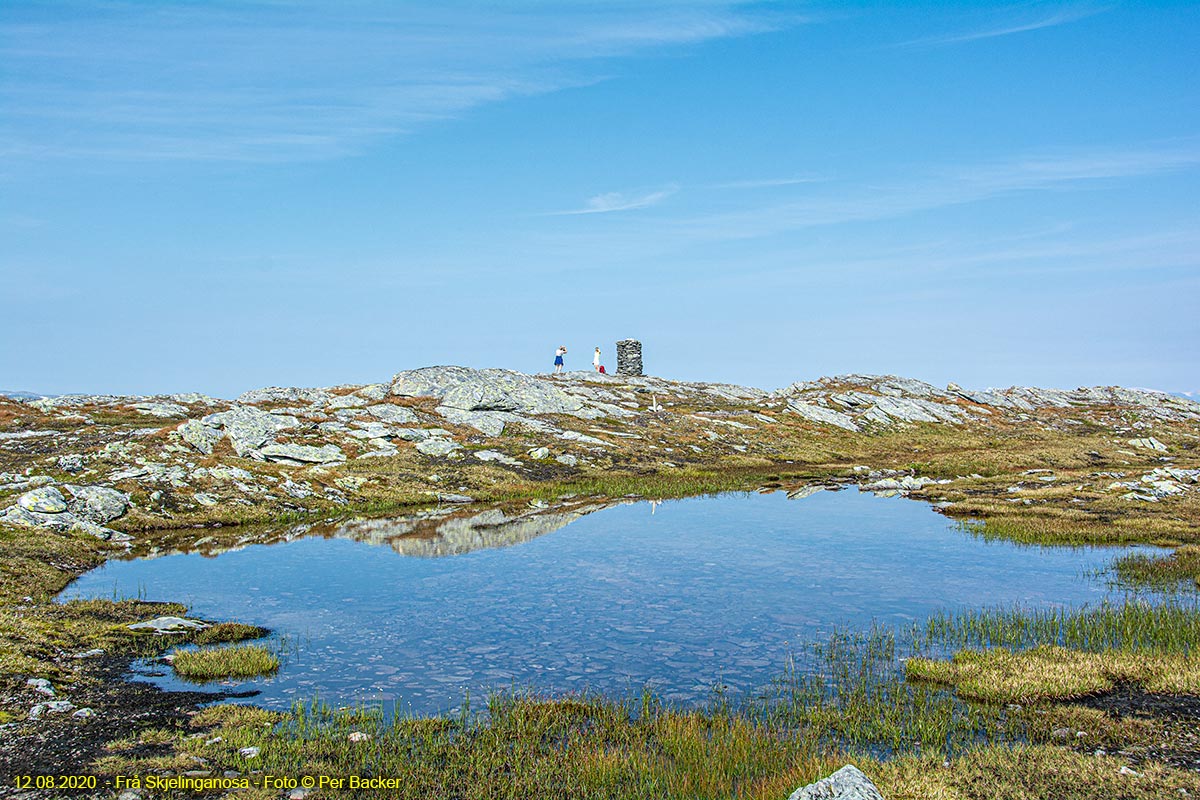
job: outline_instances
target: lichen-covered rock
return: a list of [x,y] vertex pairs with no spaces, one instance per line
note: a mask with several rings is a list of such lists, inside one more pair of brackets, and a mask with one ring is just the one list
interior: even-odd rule
[[274,462],[296,465],[325,464],[341,462],[346,460],[344,453],[337,446],[329,444],[318,447],[306,445],[275,443],[259,448],[257,452],[266,460]]
[[360,388],[354,393],[358,395],[374,402],[379,402],[385,400],[389,392],[389,384],[380,383],[367,385]]
[[870,779],[859,768],[848,764],[828,777],[797,789],[787,800],[884,800],[882,795]]
[[58,488],[50,486],[44,486],[25,493],[18,498],[18,505],[27,511],[45,514],[59,514],[67,511],[68,507],[65,499]]
[[810,421],[822,424],[829,424],[843,429],[857,432],[859,428],[858,424],[847,414],[811,404],[798,401],[789,401],[787,409]]
[[327,409],[335,409],[356,408],[368,405],[369,399],[353,394],[348,395],[338,396],[331,398],[326,406]]
[[241,457],[253,457],[253,451],[270,441],[281,431],[294,428],[299,425],[299,420],[294,416],[279,414],[273,414],[251,406],[236,406],[227,411],[209,415],[203,418],[203,424],[212,428],[222,428],[228,437],[237,455]]
[[453,424],[471,426],[488,436],[494,437],[501,435],[506,426],[512,424],[519,425],[526,429],[541,432],[558,432],[558,428],[534,418],[507,411],[469,411],[446,406],[438,406],[435,410],[445,419]]
[[490,450],[480,450],[473,453],[474,458],[486,462],[496,462],[511,466],[520,466],[522,462],[505,454],[498,451]]
[[301,403],[307,405],[322,407],[330,401],[331,395],[327,390],[315,388],[281,387],[266,387],[246,392],[237,398],[238,404],[282,403]]
[[79,486],[67,484],[63,487],[72,495],[73,499],[69,504],[71,512],[85,520],[101,525],[121,517],[127,512],[130,506],[130,499],[126,494],[111,488],[96,486]]
[[177,403],[163,402],[140,402],[129,405],[129,407],[149,416],[164,418],[168,419],[173,418],[186,417],[188,414],[188,409],[184,406]]
[[204,455],[211,455],[217,442],[224,436],[218,427],[206,425],[197,420],[189,420],[177,428],[176,432],[182,440]]
[[394,376],[391,386],[391,394],[401,396],[434,397],[440,400],[440,405],[470,411],[505,411],[529,414],[577,414],[583,410],[583,401],[559,389],[550,383],[516,371],[499,369],[486,369],[480,370],[455,366],[439,366],[401,372]]
[[923,476],[904,476],[899,478],[884,478],[865,484],[862,489],[875,492],[888,491],[896,491],[905,492],[916,491],[926,486],[938,482],[933,479]]
[[451,440],[430,438],[416,443],[416,449],[424,455],[441,457],[448,455],[456,450],[462,449],[462,446]]
[[53,530],[66,531],[75,520],[74,516],[68,513],[50,514],[30,511],[18,505],[13,505],[6,509],[0,516],[0,522],[19,527],[33,528],[40,527],[46,527]]
[[106,541],[111,540],[120,539],[122,535],[118,532],[85,519],[78,519],[71,527],[69,531],[73,533],[84,533]]
[[599,447],[608,447],[610,443],[601,439],[574,431],[563,431],[557,434],[557,438],[569,441],[574,441]]
[[501,436],[509,417],[517,416],[509,412],[495,411],[471,411],[445,406],[440,406],[435,410],[451,424],[471,426],[490,437]]
[[56,461],[56,465],[60,470],[74,474],[84,471],[84,456],[80,454],[66,454],[59,457]]
[[400,425],[414,424],[420,421],[417,416],[410,408],[393,404],[383,403],[368,406],[362,409],[376,419],[386,423]]
[[357,429],[348,431],[348,435],[361,439],[366,439],[391,438],[394,434],[393,428],[381,422],[371,421],[369,422],[358,422],[354,423]]
[[439,439],[446,438],[450,436],[449,432],[441,428],[400,428],[391,430],[391,436],[405,441],[414,442],[421,442],[433,438]]

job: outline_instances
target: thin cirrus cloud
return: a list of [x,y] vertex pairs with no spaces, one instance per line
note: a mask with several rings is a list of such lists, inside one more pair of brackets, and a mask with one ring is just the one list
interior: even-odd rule
[[1108,6],[1083,5],[1052,8],[1036,17],[1031,17],[1027,14],[1017,17],[1009,12],[1009,19],[967,31],[914,39],[898,43],[894,47],[908,48],[931,47],[957,44],[1029,32],[1058,26],[1075,22],[1109,10]]
[[359,1],[334,6],[317,3],[197,3],[10,5],[0,26],[0,108],[0,158],[78,158],[124,160],[292,161],[342,157],[434,121],[461,115],[478,106],[602,81],[601,60],[779,29],[800,21],[732,0],[684,4],[667,0],[636,2],[582,2],[563,7],[527,0],[493,6]]
[[[847,224],[852,225],[894,219],[1003,197],[1042,192],[1064,192],[1109,186],[1159,175],[1178,174],[1200,169],[1200,140],[1186,139],[1109,149],[1077,148],[1026,154],[971,164],[911,167],[907,178],[888,180],[839,180],[834,177],[799,187],[790,197],[780,197],[779,193],[720,195],[722,206],[732,197],[746,198],[733,211],[726,207],[696,207],[707,196],[698,192],[689,198],[688,211],[672,214],[655,214],[652,221],[636,214],[624,215],[619,229],[554,231],[543,233],[543,247],[568,253],[599,246],[628,258],[665,255],[698,244],[766,238],[814,228]],[[600,195],[581,208],[556,214],[596,213],[658,202],[661,196],[640,204],[636,201],[657,193],[642,195]]]
[[548,216],[565,216],[599,214],[628,211],[647,208],[658,204],[678,191],[678,186],[670,185],[654,191],[635,194],[617,192],[604,193],[592,197],[580,208],[551,212]]
[[[565,216],[608,213],[641,209],[657,205],[680,190],[678,184],[670,184],[657,190],[639,193],[608,192],[593,196],[580,208],[549,212],[547,216]],[[815,177],[801,176],[733,181],[713,184],[707,188],[719,190],[778,188],[818,182],[826,179]]]
[[[929,171],[925,176],[899,182],[850,186],[830,184],[830,191],[790,202],[757,205],[732,212],[713,213],[676,221],[672,227],[682,239],[736,239],[766,236],[802,228],[894,218],[928,210],[971,203],[1003,195],[1033,191],[1067,190],[1106,180],[1125,179],[1193,170],[1200,166],[1200,142],[1189,140],[1125,149],[1060,151]],[[656,235],[663,236],[662,226]]]

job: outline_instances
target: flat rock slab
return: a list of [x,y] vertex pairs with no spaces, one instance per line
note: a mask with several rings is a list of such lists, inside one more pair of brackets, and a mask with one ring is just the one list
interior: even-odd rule
[[496,462],[511,466],[521,466],[522,462],[498,451],[490,450],[481,450],[473,453],[474,457],[480,461],[491,462]]
[[208,624],[198,620],[193,620],[175,616],[163,616],[149,620],[127,625],[128,629],[136,631],[147,631],[160,635],[172,633],[181,633],[193,630],[201,630],[208,627]]
[[163,402],[141,402],[132,404],[128,407],[150,416],[168,419],[184,417],[188,416],[188,408],[177,403]]
[[335,445],[329,444],[318,447],[314,446],[276,443],[261,447],[257,451],[262,457],[269,461],[300,466],[312,464],[326,464],[346,461],[344,453]]
[[846,765],[828,777],[797,789],[787,800],[885,800],[878,789],[864,773],[853,765]]
[[438,397],[441,406],[470,411],[504,411],[531,414],[575,414],[583,409],[582,401],[546,382],[512,370],[494,369],[479,370],[454,366],[443,366],[404,371],[394,376],[390,391],[395,396]]
[[327,390],[318,388],[280,387],[265,387],[245,392],[237,398],[237,402],[241,404],[274,403],[302,403],[307,405],[324,406],[329,402],[332,396]]
[[444,456],[448,455],[456,450],[462,449],[462,446],[455,442],[442,439],[427,439],[417,443],[416,448],[420,453],[430,456]]
[[810,421],[823,424],[829,424],[854,432],[859,431],[859,426],[849,415],[816,405],[793,400],[789,402],[788,407],[791,411]]

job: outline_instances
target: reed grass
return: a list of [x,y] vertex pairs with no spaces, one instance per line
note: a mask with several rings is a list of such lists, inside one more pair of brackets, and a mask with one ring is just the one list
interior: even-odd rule
[[1112,566],[1112,571],[1120,584],[1131,587],[1148,588],[1159,591],[1169,591],[1183,589],[1200,590],[1200,545],[1183,545],[1168,555],[1150,555],[1135,553],[1117,559]]
[[[690,708],[673,706],[649,691],[621,700],[586,694],[550,698],[522,692],[495,693],[482,709],[472,710],[468,701],[457,715],[423,718],[375,707],[335,709],[316,701],[296,705],[285,715],[228,705],[205,709],[191,723],[211,733],[200,737],[179,736],[178,751],[220,769],[259,770],[273,774],[377,775],[398,778],[400,787],[389,796],[407,798],[460,797],[779,798],[843,765],[847,758],[870,759],[936,751],[942,754],[964,752],[984,741],[1012,741],[1020,727],[993,707],[974,712],[948,690],[926,684],[907,684],[900,669],[895,634],[878,628],[864,634],[839,633],[795,663],[783,678],[753,697],[734,697],[715,689],[707,705]],[[260,754],[249,759],[239,751],[258,746]],[[122,769],[139,768],[136,759],[121,765]]]
[[965,648],[983,648],[998,647],[1022,649],[1045,645],[1057,645],[1070,649],[1093,652],[1108,650],[1171,653],[1189,653],[1200,645],[1200,603],[1179,599],[1156,603],[1143,599],[1127,598],[1121,602],[1104,602],[1098,606],[1073,609],[992,608],[935,614],[928,621],[922,635],[918,635],[918,644],[928,647],[942,645]]
[[[423,718],[377,706],[335,709],[315,700],[281,713],[231,705],[206,708],[190,723],[206,735],[177,734],[176,756],[204,760],[213,769],[285,775],[382,776],[398,780],[391,797],[686,798],[778,798],[852,760],[869,771],[889,797],[991,797],[967,789],[1000,779],[1010,781],[1000,796],[1019,797],[1022,791],[1050,791],[1064,781],[1085,781],[1076,797],[1110,786],[1110,769],[1099,770],[1067,750],[1034,746],[1053,740],[1052,730],[1063,724],[1086,725],[1099,744],[1115,747],[1147,735],[1145,722],[1114,722],[1096,712],[1035,704],[1048,699],[1104,690],[1118,681],[1139,681],[1150,691],[1200,691],[1200,656],[1189,652],[1200,616],[1195,605],[1130,601],[1071,612],[1047,612],[1013,609],[942,615],[924,626],[900,631],[877,626],[861,632],[842,631],[798,654],[779,679],[755,695],[733,696],[717,688],[702,707],[674,707],[649,691],[623,700],[588,694],[546,697],[524,692],[499,693],[474,710],[468,697],[457,714]],[[1143,797],[1200,783],[1179,782],[1180,772],[1150,766],[1154,790],[1120,796]],[[941,662],[918,654],[965,644],[988,648]],[[103,762],[109,771],[151,768],[137,754]],[[1052,772],[1045,776],[1005,774],[1023,762]],[[1066,688],[1028,691],[1056,674]],[[260,748],[254,757],[241,754],[246,747]]]

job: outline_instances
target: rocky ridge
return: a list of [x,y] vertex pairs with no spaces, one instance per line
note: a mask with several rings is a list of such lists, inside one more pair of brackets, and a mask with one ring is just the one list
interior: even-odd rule
[[[1136,475],[1121,470],[1104,474],[1112,491],[1130,501],[1150,503],[1197,491],[1197,470],[1174,466],[1172,448],[1156,437],[1156,424],[1200,422],[1200,403],[1163,393],[1112,386],[1066,390],[1019,387],[975,391],[892,376],[847,375],[797,383],[773,392],[734,385],[576,372],[535,376],[507,370],[445,366],[401,371],[387,383],[319,388],[265,387],[226,401],[199,394],[152,396],[73,396],[0,400],[0,510],[0,522],[57,531],[80,530],[115,542],[127,541],[127,535],[107,526],[135,508],[141,527],[204,511],[271,505],[283,510],[306,510],[314,501],[346,505],[402,474],[407,484],[422,483],[431,504],[470,501],[463,489],[447,487],[438,475],[445,465],[457,474],[472,466],[534,480],[631,465],[641,469],[669,469],[731,457],[774,457],[782,431],[793,437],[871,436],[910,426],[1020,426],[1066,432],[1099,426],[1116,435],[1122,451],[1160,459],[1161,465]],[[860,478],[873,491],[905,493],[922,490],[932,478],[867,471]]]

